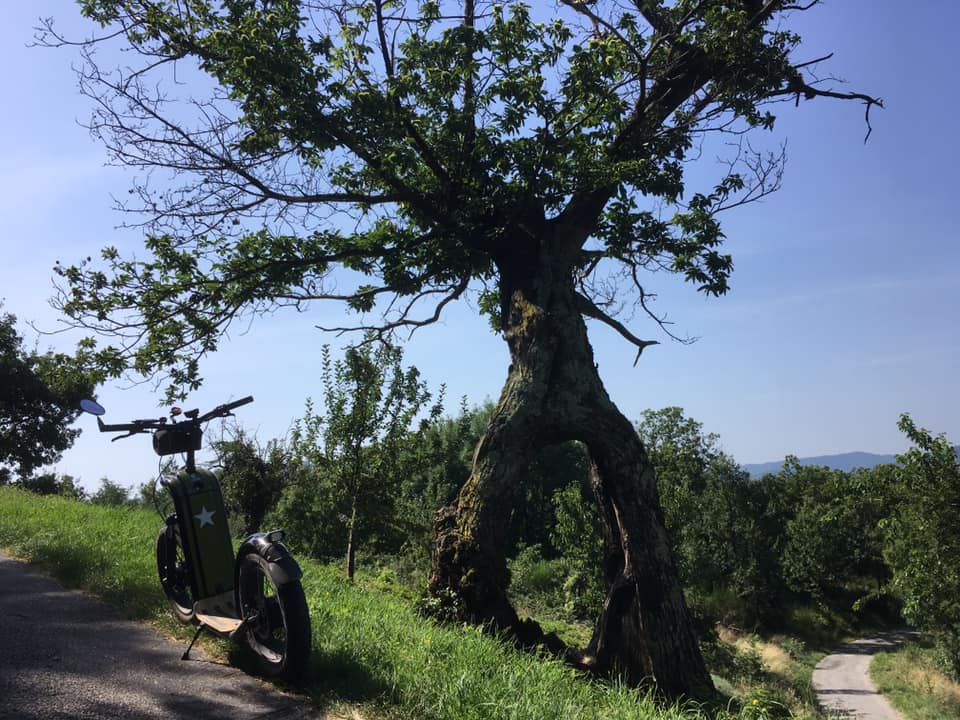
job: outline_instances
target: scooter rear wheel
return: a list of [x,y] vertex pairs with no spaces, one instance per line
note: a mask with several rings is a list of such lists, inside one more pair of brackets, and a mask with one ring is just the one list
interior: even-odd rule
[[174,524],[165,526],[158,533],[156,551],[158,571],[161,585],[175,615],[182,623],[191,623],[194,619],[194,599],[190,581],[191,574],[179,530]]
[[269,677],[283,677],[290,680],[298,679],[306,668],[311,644],[311,631],[309,613],[300,581],[280,577],[273,565],[255,552],[249,552],[240,559],[238,592],[242,615],[249,621],[243,637],[261,673]]

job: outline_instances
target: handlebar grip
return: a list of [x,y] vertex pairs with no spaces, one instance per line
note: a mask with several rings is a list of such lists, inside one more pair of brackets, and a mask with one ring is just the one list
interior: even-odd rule
[[248,396],[246,397],[231,403],[227,403],[224,407],[226,409],[233,409],[253,402],[254,400],[253,396]]
[[137,420],[131,423],[115,424],[106,424],[98,417],[97,419],[99,432],[146,432],[152,430],[163,429],[166,425],[165,418],[161,418],[157,420]]
[[204,414],[195,420],[199,423],[206,422],[214,418],[227,416],[231,410],[236,408],[254,402],[253,396],[248,396],[239,400],[232,402],[223,404]]
[[109,425],[104,423],[101,418],[97,417],[98,428],[100,432],[109,432],[128,431],[132,428],[130,424]]

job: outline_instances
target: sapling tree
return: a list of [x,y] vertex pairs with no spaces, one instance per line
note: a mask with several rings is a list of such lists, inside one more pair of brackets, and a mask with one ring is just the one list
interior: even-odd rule
[[[402,351],[385,343],[374,347],[369,344],[357,348],[348,348],[342,359],[332,361],[328,345],[323,348],[322,374],[324,389],[324,409],[322,415],[315,413],[311,402],[306,414],[294,427],[292,450],[295,456],[305,457],[316,472],[312,477],[328,484],[326,496],[331,502],[330,511],[339,515],[344,532],[346,574],[351,581],[354,577],[357,547],[362,538],[374,530],[390,524],[405,472],[402,464],[414,421],[432,398],[416,367],[402,368]],[[436,402],[430,409],[429,416],[435,419],[443,407]]]
[[98,490],[90,496],[89,500],[92,504],[110,507],[121,507],[132,504],[129,489],[111,480],[105,476],[100,479],[100,486]]
[[[669,331],[651,304],[649,272],[675,273],[709,297],[726,293],[733,263],[717,215],[778,188],[783,155],[753,151],[747,132],[774,126],[773,102],[830,98],[858,101],[869,111],[879,100],[837,88],[816,74],[821,59],[803,54],[790,16],[818,5],[817,0],[647,0],[634,2],[561,0],[547,11],[517,2],[418,0],[224,0],[81,0],[82,13],[103,29],[83,46],[82,88],[95,101],[91,129],[115,162],[144,170],[122,208],[144,221],[146,253],[128,254],[106,247],[99,262],[62,265],[59,305],[74,323],[114,337],[103,358],[112,371],[167,372],[175,392],[200,383],[200,363],[239,319],[322,300],[341,301],[360,314],[336,330],[412,331],[438,321],[450,303],[472,295],[510,348],[508,378],[458,499],[437,516],[430,590],[439,597],[456,597],[465,619],[483,622],[533,645],[543,637],[535,623],[521,622],[508,598],[505,547],[520,474],[541,448],[575,439],[587,448],[604,537],[605,601],[590,646],[577,656],[581,666],[636,682],[653,677],[666,695],[711,688],[669,551],[650,464],[633,428],[610,399],[598,375],[584,320],[591,319],[620,335],[637,355],[655,342],[628,326],[631,309]],[[729,158],[703,187],[689,187],[684,175],[709,136],[731,140]],[[110,42],[121,46],[123,66],[111,72],[92,50]],[[43,40],[52,45],[70,43],[48,23]]]

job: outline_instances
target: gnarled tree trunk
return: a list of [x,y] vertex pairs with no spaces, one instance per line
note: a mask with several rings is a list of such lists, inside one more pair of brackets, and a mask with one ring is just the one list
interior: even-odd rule
[[[611,402],[599,378],[569,270],[539,261],[524,263],[514,274],[506,263],[500,265],[504,301],[503,324],[512,362],[500,401],[475,452],[472,474],[454,503],[438,513],[435,523],[436,546],[429,589],[433,595],[456,594],[463,618],[512,632],[521,643],[534,644],[546,640],[534,621],[521,621],[507,598],[509,575],[505,559],[511,512],[522,496],[519,485],[527,466],[542,447],[577,439],[586,445],[592,463],[591,482],[600,510],[604,535],[604,573],[608,591],[590,646],[575,655],[578,665],[604,675],[618,675],[635,684],[654,679],[659,690],[669,696],[706,693],[712,689],[678,580],[660,510],[653,471],[633,426]],[[563,644],[546,637],[548,647]]]

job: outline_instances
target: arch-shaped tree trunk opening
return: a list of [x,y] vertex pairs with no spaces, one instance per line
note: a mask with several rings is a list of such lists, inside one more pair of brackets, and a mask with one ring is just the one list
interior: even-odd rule
[[[517,611],[521,628],[513,634],[523,646],[544,649],[574,662],[580,657],[581,648],[567,645],[557,634],[543,632],[538,620],[554,617],[551,612],[561,612],[561,603],[579,604],[582,609],[599,607],[598,589],[603,584],[598,565],[603,545],[590,484],[590,462],[586,445],[581,441],[566,440],[552,443],[546,442],[533,450],[531,463],[519,472],[524,485],[517,489],[522,501],[512,506],[506,544],[510,577],[506,595]],[[577,497],[576,511],[585,515],[574,529],[568,526],[563,541],[558,540],[558,496],[574,491]],[[565,585],[573,578],[580,588],[589,588],[589,600],[573,599],[577,589]],[[599,609],[580,618],[593,624],[599,613]]]

